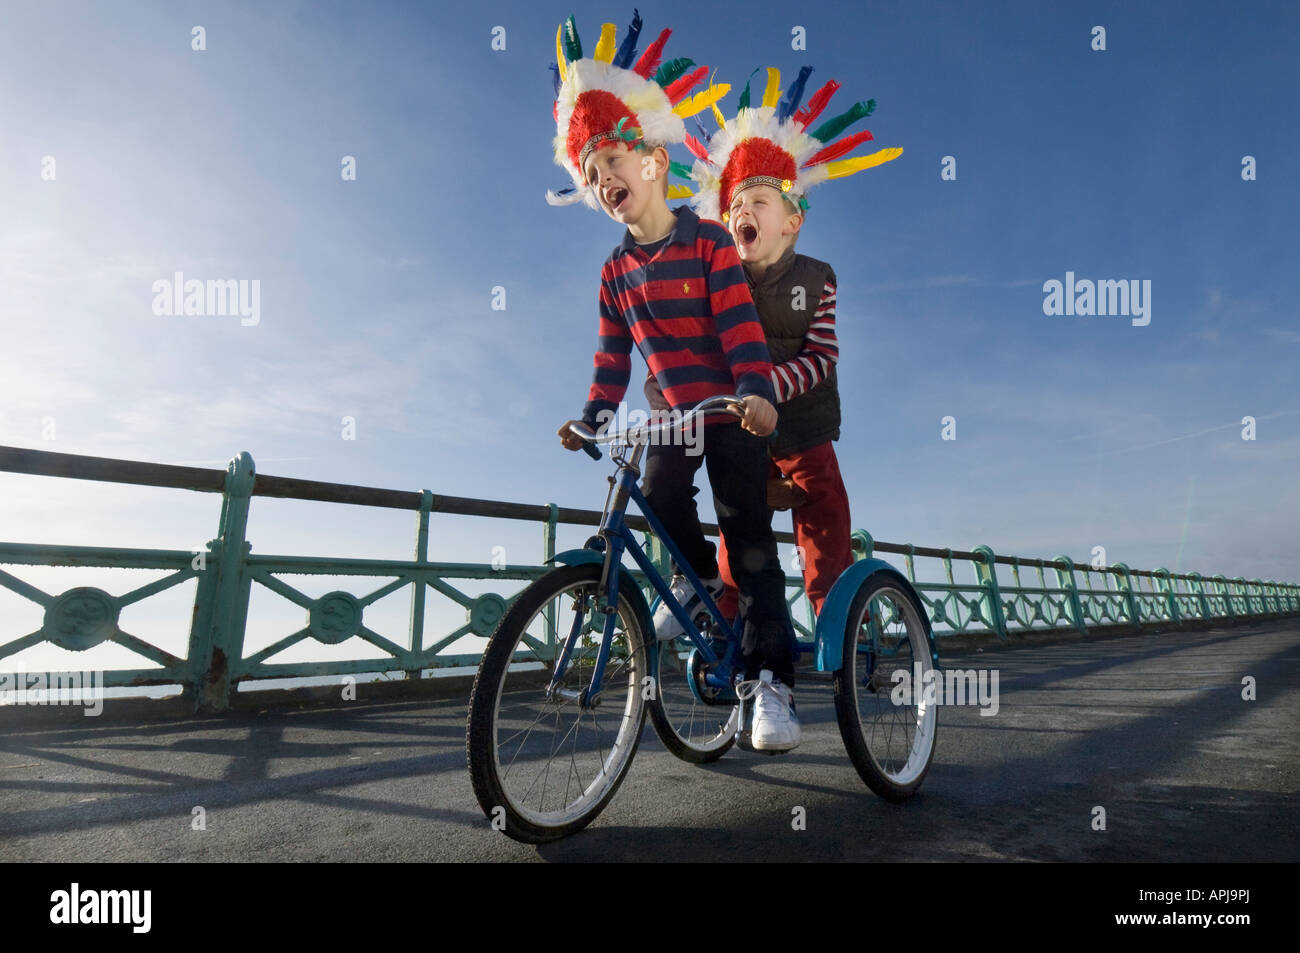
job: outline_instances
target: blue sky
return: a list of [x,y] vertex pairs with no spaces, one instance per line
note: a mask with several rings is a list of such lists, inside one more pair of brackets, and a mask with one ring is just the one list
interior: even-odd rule
[[[8,9],[0,29],[0,188],[1,444],[215,467],[248,449],[263,472],[478,497],[598,508],[607,470],[559,448],[553,430],[581,408],[590,374],[599,268],[622,229],[595,211],[546,206],[543,193],[568,181],[550,157],[554,27],[572,11],[589,49],[606,19],[625,29],[633,5],[249,3],[53,3]],[[672,26],[668,53],[709,64],[737,89],[755,66],[815,67],[812,84],[838,79],[837,105],[875,97],[875,146],[903,146],[900,160],[815,190],[799,251],[832,263],[838,275],[844,434],[837,446],[857,525],[881,540],[1087,560],[1095,545],[1129,566],[1300,580],[1300,345],[1295,111],[1300,11],[1293,3],[1173,3],[942,3],[701,5],[641,4],[647,36]],[[191,548],[216,532],[213,499],[0,475],[0,539]],[[406,516],[258,501],[249,533],[258,551],[406,556],[411,536]],[[179,271],[192,278],[259,279],[262,320],[153,315],[151,283]],[[1080,278],[1151,280],[1152,319],[1044,316],[1042,283],[1070,271]],[[482,528],[452,519],[435,538],[436,558],[478,560],[498,537],[534,546],[536,527]],[[356,156],[357,181],[340,180],[342,156]],[[939,439],[944,415],[957,418],[957,440]],[[1090,49],[1093,25],[1107,28],[1107,50]],[[957,180],[940,180],[942,157],[956,157]],[[1244,155],[1257,158],[1258,180],[1241,180]],[[1257,440],[1240,439],[1245,415],[1257,418]],[[806,29],[807,51],[791,50],[792,27]],[[206,28],[206,51],[190,49],[194,25]],[[355,417],[357,440],[341,440],[342,417]],[[493,26],[506,28],[506,51],[491,50]],[[491,310],[493,287],[506,288],[506,310]],[[41,180],[43,157],[55,157],[56,180]]]

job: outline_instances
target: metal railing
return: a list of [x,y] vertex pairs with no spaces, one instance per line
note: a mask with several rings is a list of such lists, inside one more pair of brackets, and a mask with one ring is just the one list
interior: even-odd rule
[[[513,580],[526,584],[548,570],[559,525],[598,526],[599,511],[513,503],[259,475],[248,452],[233,459],[226,471],[0,447],[0,471],[222,493],[218,534],[201,549],[193,551],[0,543],[0,565],[103,567],[162,570],[168,575],[118,595],[85,585],[52,594],[0,569],[0,586],[44,608],[43,624],[33,632],[0,642],[0,660],[45,642],[77,653],[111,641],[152,664],[104,672],[104,688],[180,684],[202,710],[223,711],[241,682],[398,671],[417,679],[427,670],[478,665],[479,653],[449,650],[468,636],[488,637],[516,594],[468,594],[459,587],[466,580]],[[963,551],[877,542],[860,529],[852,534],[856,557],[896,554],[925,604],[937,636],[983,633],[1000,640],[1018,632],[1048,630],[1091,631],[1109,626],[1176,625],[1186,620],[1255,618],[1300,612],[1300,585],[1267,581],[1130,569],[1121,563],[1103,567],[1077,566],[1065,555],[1052,560],[996,555],[986,545]],[[254,495],[412,510],[417,513],[415,554],[411,560],[356,559],[253,554],[248,539],[249,504]],[[542,559],[534,566],[429,561],[430,518],[434,512],[536,522],[543,527]],[[198,580],[183,658],[121,629],[118,621],[123,608],[192,580]],[[255,584],[307,610],[307,624],[253,653],[245,651],[250,594]],[[385,657],[321,662],[275,663],[270,658],[304,641],[333,646],[355,637],[381,650]],[[367,606],[408,586],[411,590],[409,625],[401,638],[386,636],[364,624]],[[341,589],[313,598],[281,577],[297,575],[344,576],[390,580],[360,596]],[[425,636],[426,597],[431,590],[464,608],[465,623],[428,641]],[[916,579],[915,557],[940,559],[947,582]],[[664,569],[664,553],[640,517],[628,516],[628,525],[647,534],[648,553]],[[805,599],[803,619],[794,619],[802,642],[812,638],[813,617]],[[787,600],[793,608],[803,594],[801,577],[787,575]],[[971,583],[954,581],[953,561],[971,563]],[[1036,583],[1022,581],[1021,570],[1036,572]],[[793,542],[792,533],[776,532],[778,542]]]

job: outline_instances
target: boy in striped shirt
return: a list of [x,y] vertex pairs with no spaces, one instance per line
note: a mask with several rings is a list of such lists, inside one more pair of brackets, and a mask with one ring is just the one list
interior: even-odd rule
[[[705,420],[701,456],[675,440],[649,446],[643,469],[642,493],[685,559],[715,598],[723,591],[715,548],[705,537],[696,511],[694,478],[702,462],[707,469],[719,523],[729,542],[729,574],[748,606],[740,643],[746,679],[757,682],[751,742],[758,750],[787,751],[799,744],[800,732],[793,705],[795,643],[766,495],[768,441],[777,419],[767,346],[732,237],[717,221],[702,221],[690,208],[667,208],[669,159],[664,143],[686,137],[680,118],[711,105],[728,87],[716,87],[685,101],[689,78],[703,79],[706,69],[675,76],[694,64],[678,58],[655,72],[667,30],[629,71],[639,20],[616,54],[611,26],[590,60],[582,58],[571,19],[558,39],[555,159],[573,175],[575,189],[569,190],[626,227],[623,239],[606,260],[601,273],[599,337],[592,382],[581,421],[568,421],[557,431],[566,449],[582,448],[569,424],[580,422],[593,430],[617,408],[629,384],[633,344],[641,351],[669,406],[683,413],[709,397],[734,394],[744,399],[744,417],[719,416]],[[692,616],[700,599],[679,573],[670,588]]]

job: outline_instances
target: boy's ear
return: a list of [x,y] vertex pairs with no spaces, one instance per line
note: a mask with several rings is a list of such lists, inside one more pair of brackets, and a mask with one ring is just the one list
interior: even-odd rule
[[797,235],[801,229],[804,219],[804,215],[801,211],[792,213],[787,218],[786,228],[783,234]]

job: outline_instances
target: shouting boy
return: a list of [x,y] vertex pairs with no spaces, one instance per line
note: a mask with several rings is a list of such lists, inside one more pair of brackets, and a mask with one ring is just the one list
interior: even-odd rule
[[[659,65],[668,29],[637,59],[635,47],[641,24],[638,15],[616,51],[614,25],[606,24],[591,58],[584,58],[572,17],[557,35],[555,158],[573,177],[574,187],[548,199],[557,205],[583,200],[625,227],[624,237],[601,268],[599,338],[594,375],[580,423],[594,430],[602,411],[614,411],[627,390],[632,345],[640,350],[671,408],[684,413],[709,397],[734,394],[744,399],[744,417],[707,420],[701,443],[718,517],[729,543],[729,573],[748,606],[741,644],[746,679],[757,682],[751,743],[760,751],[786,751],[798,745],[801,736],[793,705],[795,643],[766,495],[767,441],[777,420],[767,347],[731,235],[719,223],[702,221],[688,208],[667,208],[669,160],[665,145],[686,138],[682,119],[711,106],[729,87],[715,87],[691,97],[687,94],[708,72],[683,58]],[[722,589],[715,548],[705,537],[696,511],[694,479],[702,460],[677,442],[648,447],[641,490],[696,575],[716,594]],[[691,614],[699,600],[684,576],[676,574],[670,588]],[[568,422],[558,430],[562,443],[572,451],[582,447]]]

